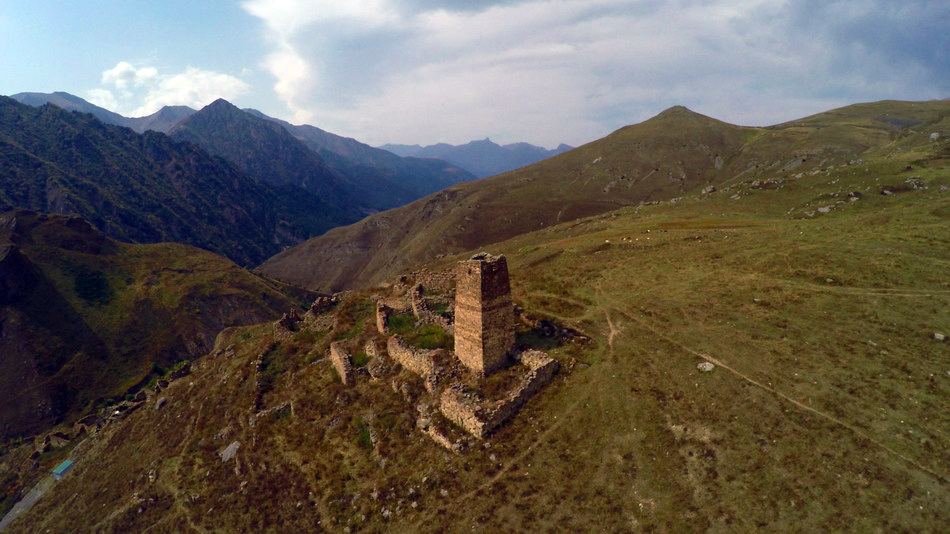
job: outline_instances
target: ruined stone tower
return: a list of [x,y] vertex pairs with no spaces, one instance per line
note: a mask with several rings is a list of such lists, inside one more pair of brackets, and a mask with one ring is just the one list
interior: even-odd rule
[[455,329],[455,354],[462,364],[479,375],[486,376],[504,365],[508,351],[514,345],[514,318],[507,264],[504,256],[495,257],[481,252],[468,260],[459,263],[456,273]]

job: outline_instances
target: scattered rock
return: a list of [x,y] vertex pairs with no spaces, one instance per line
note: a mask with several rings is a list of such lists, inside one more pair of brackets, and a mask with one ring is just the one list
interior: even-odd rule
[[155,411],[160,410],[164,407],[167,402],[167,398],[166,397],[162,397],[157,400],[155,407]]
[[935,332],[933,335],[933,339],[939,342],[944,342],[946,341],[946,337],[944,334]]
[[832,210],[833,206],[825,206],[817,208],[817,212],[824,214],[830,213]]
[[705,194],[703,195],[709,194],[716,191],[716,187],[711,185],[702,189],[701,194]]
[[332,301],[330,297],[320,296],[315,299],[312,304],[309,311],[315,314],[322,313],[329,310],[332,306]]
[[240,446],[240,441],[234,441],[219,453],[222,462],[226,462],[234,458]]
[[709,362],[702,362],[697,365],[697,369],[701,371],[702,372],[708,372],[706,373],[713,371],[715,367],[715,365]]

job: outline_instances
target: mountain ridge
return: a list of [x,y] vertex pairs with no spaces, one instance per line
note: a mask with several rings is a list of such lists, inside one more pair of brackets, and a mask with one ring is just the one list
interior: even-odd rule
[[82,216],[113,238],[135,242],[180,241],[221,253],[244,265],[256,264],[281,249],[341,223],[354,220],[307,191],[260,183],[229,163],[213,157],[196,145],[176,142],[164,134],[148,131],[140,135],[127,128],[106,124],[91,115],[66,111],[54,105],[34,107],[0,96],[0,167],[3,171],[0,183],[0,210],[23,208],[50,213],[72,213]]
[[735,126],[676,105],[641,123],[623,127],[602,139],[515,171],[452,187],[403,207],[374,215],[353,225],[339,228],[275,255],[257,268],[262,272],[314,289],[337,290],[372,283],[442,254],[471,249],[523,233],[625,206],[670,199],[736,181],[809,172],[830,161],[847,162],[858,158],[866,151],[893,141],[903,128],[873,118],[885,112],[920,117],[922,122],[939,116],[943,103],[882,103],[848,106],[809,118],[809,126],[799,127],[800,120],[764,128]]
[[486,138],[482,140],[475,140],[462,145],[451,145],[444,142],[426,146],[389,144],[378,147],[404,157],[431,158],[443,159],[466,169],[478,177],[483,178],[522,167],[567,151],[574,148],[562,143],[556,149],[550,150],[523,142],[499,145]]

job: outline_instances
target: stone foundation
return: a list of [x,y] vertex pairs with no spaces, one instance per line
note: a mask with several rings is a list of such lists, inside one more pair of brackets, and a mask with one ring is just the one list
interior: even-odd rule
[[502,400],[491,402],[480,402],[475,395],[466,393],[459,384],[446,389],[441,395],[440,410],[447,419],[455,423],[477,438],[484,438],[517,414],[527,401],[552,380],[559,368],[559,363],[540,351],[529,351],[519,356],[520,361],[528,370],[517,388],[509,392]]
[[399,334],[390,337],[387,343],[387,350],[390,357],[395,361],[411,372],[425,378],[432,376],[438,376],[445,367],[449,359],[449,353],[443,349],[430,350],[413,347],[407,344]]

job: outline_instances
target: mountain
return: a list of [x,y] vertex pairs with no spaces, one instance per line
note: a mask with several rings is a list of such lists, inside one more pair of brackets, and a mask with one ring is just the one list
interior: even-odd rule
[[140,133],[151,130],[163,133],[167,133],[178,123],[196,113],[196,110],[186,106],[164,106],[158,111],[150,115],[142,117],[126,119],[126,125]]
[[77,96],[64,92],[45,93],[29,92],[24,92],[10,96],[15,100],[23,104],[36,107],[51,104],[67,111],[73,111],[92,114],[104,123],[129,127],[129,119],[123,116],[93,104]]
[[90,113],[103,122],[114,125],[128,127],[139,133],[151,130],[165,133],[173,126],[196,111],[186,106],[166,106],[151,115],[134,118],[129,118],[97,106],[77,96],[64,92],[45,93],[25,92],[12,95],[13,99],[30,106],[41,106],[47,104],[52,104],[67,111],[76,111],[82,113]]
[[174,126],[167,134],[173,139],[198,145],[214,155],[229,161],[251,176],[265,183],[280,186],[293,186],[301,188],[319,196],[331,205],[340,206],[342,211],[353,213],[360,208],[352,187],[348,184],[343,176],[330,167],[316,154],[311,151],[277,124],[252,116],[221,98]]
[[153,131],[140,135],[126,128],[104,124],[92,115],[68,112],[50,104],[34,108],[0,96],[0,210],[22,208],[51,213],[70,213],[79,215],[113,238],[134,242],[179,241],[224,254],[243,265],[255,264],[283,248],[355,218],[328,204],[314,194],[291,185],[276,186],[259,182],[229,164],[213,157],[195,145],[176,142],[165,135]]
[[755,180],[763,181],[807,173],[859,159],[866,153],[900,141],[911,126],[922,128],[937,121],[947,110],[944,102],[885,102],[857,105],[767,128],[736,127],[680,107],[674,107],[640,124],[625,127],[602,139],[521,169],[506,174],[454,186],[400,208],[376,214],[356,224],[338,228],[272,257],[259,267],[259,271],[312,289],[336,290],[374,283],[419,263],[459,251],[468,250],[534,230],[623,207],[700,193],[705,187],[723,187]]
[[387,191],[383,198],[390,207],[403,204],[458,183],[475,179],[473,175],[444,161],[433,158],[424,159],[399,157],[385,150],[377,149],[353,139],[339,136],[309,125],[293,125],[287,122],[267,116],[255,110],[244,110],[253,115],[278,123],[312,150],[319,154],[329,165],[355,181],[359,180],[365,188]]
[[[581,158],[592,166],[572,184],[581,193],[601,163],[657,158],[647,170],[674,184],[639,203],[535,229],[428,262],[424,272],[401,271],[383,285],[340,294],[320,318],[309,317],[281,337],[272,323],[226,330],[187,377],[148,394],[140,409],[114,417],[94,435],[39,454],[43,443],[10,444],[0,460],[0,480],[13,501],[68,457],[76,463],[63,480],[43,482],[46,493],[5,532],[64,532],[87,526],[90,531],[461,532],[605,532],[943,532],[950,521],[950,428],[947,326],[950,322],[950,102],[884,102],[844,108],[770,128],[736,128],[678,109],[619,133]],[[486,438],[451,451],[425,434],[435,426],[426,382],[397,367],[385,378],[363,352],[365,341],[378,340],[376,305],[400,293],[434,304],[432,287],[452,288],[451,268],[481,250],[507,257],[513,299],[522,313],[515,340],[542,344],[561,370],[508,424]],[[335,340],[353,349],[354,382],[343,385],[326,349]],[[692,187],[681,197],[659,200],[682,185]],[[487,379],[504,389],[504,372]],[[488,210],[497,199],[478,197]]]
[[275,318],[300,302],[301,294],[285,293],[282,286],[262,280],[220,256],[180,244],[132,245],[111,240],[80,217],[42,214],[20,210],[0,215],[0,389],[5,392],[0,408],[0,443],[13,436],[34,435],[66,419],[81,417],[111,396],[120,398],[162,368],[168,368],[181,360],[194,359],[210,351],[217,332],[229,326],[253,324]]
[[[443,161],[432,158],[400,158],[384,150],[376,149],[352,139],[339,136],[309,125],[293,125],[251,109],[242,111],[222,100],[207,106],[199,117],[176,129],[177,125],[196,114],[196,110],[185,106],[166,106],[150,116],[127,118],[99,107],[68,93],[20,93],[12,97],[27,105],[40,106],[49,103],[70,111],[90,113],[108,124],[128,127],[140,133],[151,130],[170,134],[177,139],[198,144],[213,154],[225,158],[260,180],[275,184],[291,184],[313,188],[320,181],[344,181],[342,188],[351,190],[345,195],[335,190],[322,190],[338,207],[359,206],[352,217],[401,205],[454,184],[475,179],[470,173]],[[271,125],[262,124],[254,119],[263,119],[279,125],[318,156],[307,153]]]
[[383,145],[381,148],[403,157],[434,158],[444,159],[465,169],[480,178],[491,176],[522,167],[571,150],[570,146],[562,144],[552,151],[526,143],[517,143],[501,146],[487,139],[479,141],[473,141],[463,145],[455,146],[443,143],[423,147],[419,145]]

